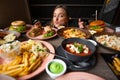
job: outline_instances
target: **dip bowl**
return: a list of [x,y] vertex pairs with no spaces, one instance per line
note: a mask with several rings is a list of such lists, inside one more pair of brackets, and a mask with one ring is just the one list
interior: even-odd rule
[[[86,39],[76,38],[67,38],[69,39],[64,39],[61,44],[61,46],[66,58],[71,61],[74,62],[78,63],[76,62],[82,62],[87,61],[94,55],[96,48],[94,44]],[[77,44],[75,43],[82,44],[82,48],[81,50],[81,46],[80,46],[76,48],[75,47],[73,48],[73,46],[68,47],[71,48],[69,49],[68,50],[66,46],[68,45],[66,44],[73,44],[75,46],[74,44]],[[77,48],[77,51],[82,50],[80,53],[76,53],[76,50]],[[70,50],[72,47],[75,51],[71,52]],[[84,45],[85,46],[89,49],[85,49],[87,48],[83,49]],[[88,52],[88,53],[84,50],[90,50]]]
[[46,71],[49,76],[53,79],[57,78],[57,77],[61,76],[66,72],[67,68],[66,64],[63,60],[59,59],[54,59],[50,61],[49,61],[46,66]]

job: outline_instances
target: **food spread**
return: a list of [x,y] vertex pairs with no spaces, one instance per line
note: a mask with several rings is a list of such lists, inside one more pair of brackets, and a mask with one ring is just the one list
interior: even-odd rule
[[[40,66],[44,59],[47,55],[46,52],[47,54],[47,47],[45,46],[40,42],[36,42],[32,40],[28,40],[28,41],[21,43],[20,50],[20,54],[16,56],[14,60],[13,60],[9,63],[0,64],[0,74],[4,74],[15,77],[20,77],[26,75],[27,75],[33,72]],[[34,28],[33,32],[31,31],[33,33],[34,31],[35,35],[33,34],[29,33],[34,37],[38,36],[42,34],[43,34],[43,37],[49,37],[55,34],[54,30],[49,29],[49,27],[45,27],[41,29],[39,29],[42,31],[39,31],[39,30]],[[62,72],[64,68],[63,65],[57,62],[52,62],[50,66],[49,67],[50,71],[54,73],[54,74],[58,74]],[[76,47],[76,43],[74,43],[74,47],[70,45],[67,45],[71,47],[71,49],[76,50],[74,51],[78,54],[82,54],[83,51],[85,54],[89,54],[89,48],[87,48],[87,46],[80,44],[80,46],[77,45],[77,47]],[[66,34],[64,31],[64,35],[68,34],[70,36],[75,37],[77,36],[78,38],[86,38],[87,34],[83,33],[85,32],[79,33],[80,32],[76,29],[73,29],[69,30],[68,31]],[[11,34],[8,36],[7,37],[9,43],[9,40],[13,40],[14,38],[15,37],[11,38],[8,39],[9,36],[13,36],[13,34]],[[90,27],[93,29],[101,28],[97,26],[95,27]],[[36,34],[39,32],[41,33],[40,34]],[[79,36],[83,36],[82,37],[78,37]],[[71,32],[69,32],[70,30]],[[6,39],[5,37],[4,39]],[[9,51],[11,51],[10,49]]]
[[[32,40],[29,40],[25,42],[22,42],[20,46],[20,50],[18,51],[20,51],[19,55],[14,56],[14,55],[12,56],[16,57],[8,63],[0,64],[0,74],[3,74],[15,77],[17,77],[15,78],[19,77],[29,74],[36,70],[41,64],[42,63],[44,58],[48,55],[46,55],[46,50],[47,50],[46,46],[44,46],[41,42]],[[4,54],[6,50],[7,52],[9,51],[15,47],[16,47],[17,44],[18,46],[18,40],[17,42],[13,42],[13,46],[11,43],[11,46],[9,46],[9,49],[4,47],[5,46],[1,46],[1,49],[5,48],[4,51],[5,49],[4,53],[0,53],[3,54]],[[7,48],[8,45],[4,44]]]

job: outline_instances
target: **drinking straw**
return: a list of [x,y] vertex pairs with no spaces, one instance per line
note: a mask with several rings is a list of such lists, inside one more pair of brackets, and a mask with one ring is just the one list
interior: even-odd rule
[[97,20],[97,9],[95,12],[95,20]]

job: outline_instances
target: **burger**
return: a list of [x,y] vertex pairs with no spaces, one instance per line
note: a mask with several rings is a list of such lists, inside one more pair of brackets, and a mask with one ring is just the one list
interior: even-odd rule
[[98,20],[90,22],[88,28],[89,30],[93,30],[97,32],[101,32],[104,31],[105,26],[105,22],[101,20]]
[[24,32],[26,29],[26,23],[24,21],[18,20],[19,21],[15,21],[11,22],[11,26],[10,26],[9,30],[14,30],[20,32]]

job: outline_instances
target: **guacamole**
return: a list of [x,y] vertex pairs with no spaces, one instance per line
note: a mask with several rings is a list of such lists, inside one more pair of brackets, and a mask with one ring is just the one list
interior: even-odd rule
[[57,62],[51,62],[51,64],[49,66],[50,73],[51,71],[52,73],[57,74],[61,73],[64,69],[63,65],[61,63]]

